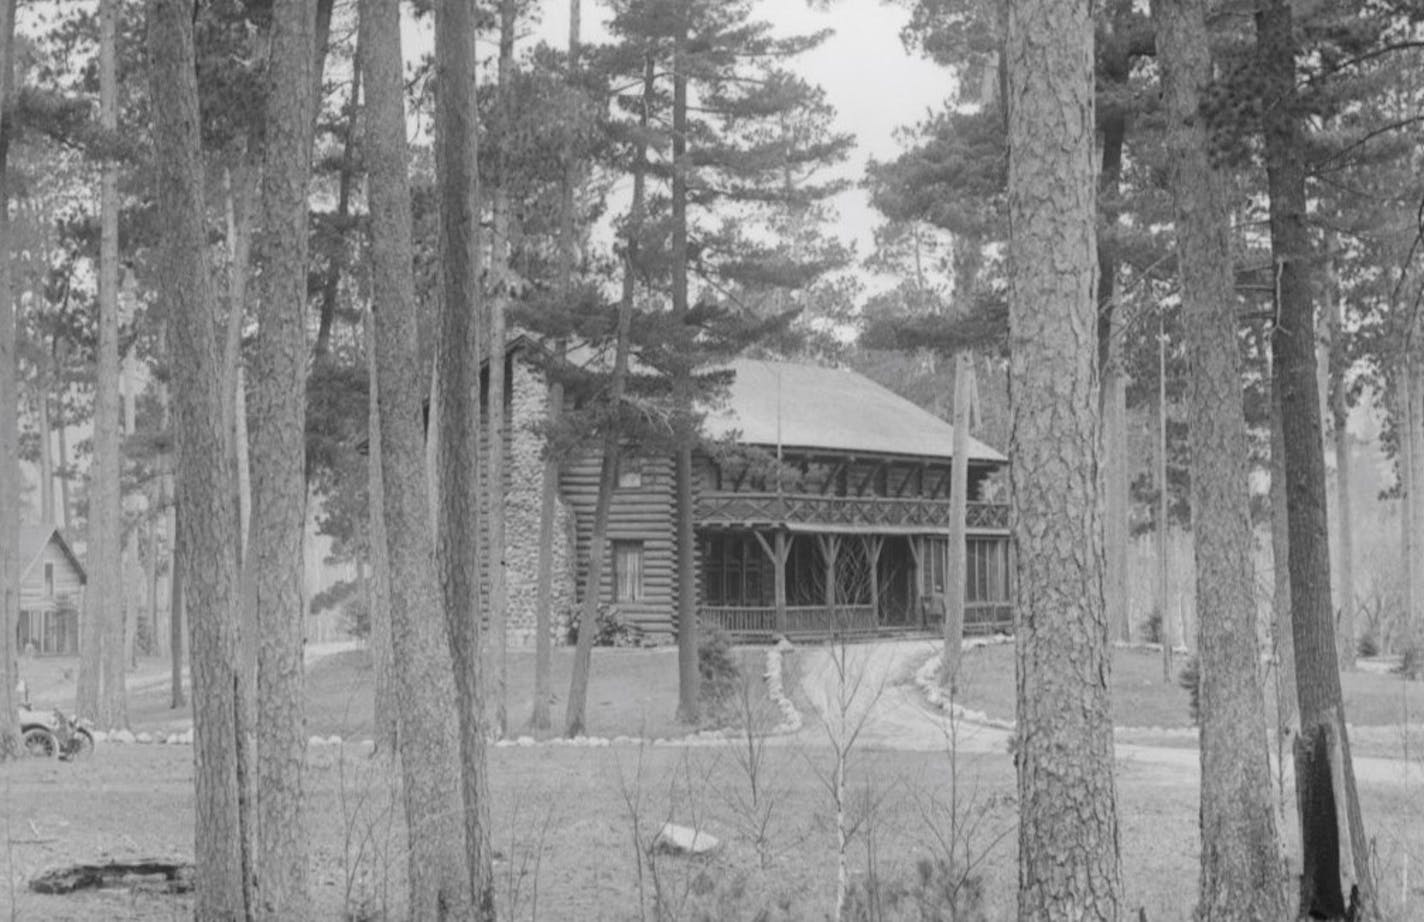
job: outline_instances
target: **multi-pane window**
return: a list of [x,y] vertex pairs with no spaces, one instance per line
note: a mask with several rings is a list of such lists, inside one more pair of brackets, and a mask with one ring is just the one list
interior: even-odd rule
[[45,562],[43,572],[45,598],[53,598],[55,593],[54,588],[55,584],[54,575],[54,564],[51,562]]
[[614,541],[614,602],[634,602],[644,600],[644,549],[642,541]]
[[972,602],[1003,602],[1008,600],[1007,559],[1008,542],[1001,539],[968,539],[966,578],[967,585],[966,600]]
[[774,575],[769,561],[754,536],[742,534],[708,536],[703,545],[703,592],[708,605],[770,605],[774,592]]
[[637,457],[630,457],[624,456],[619,459],[617,467],[618,472],[617,485],[619,489],[638,488],[643,487],[643,475],[642,460]]

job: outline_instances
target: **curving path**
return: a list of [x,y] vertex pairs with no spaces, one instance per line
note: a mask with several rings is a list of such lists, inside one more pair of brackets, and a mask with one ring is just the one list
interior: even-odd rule
[[[821,719],[808,719],[797,737],[807,743],[825,743],[829,729],[840,725],[843,712],[847,728],[860,727],[856,744],[868,748],[914,751],[944,751],[952,739],[960,753],[1000,754],[1008,770],[1012,770],[1008,752],[1011,730],[963,717],[953,719],[929,703],[913,679],[915,671],[942,648],[938,640],[876,642],[838,647],[801,647],[795,652],[801,676],[801,690]],[[1198,749],[1118,743],[1116,747],[1118,777],[1173,784],[1198,784],[1200,775]],[[1355,775],[1359,783],[1424,785],[1424,763],[1396,759],[1354,758]]]

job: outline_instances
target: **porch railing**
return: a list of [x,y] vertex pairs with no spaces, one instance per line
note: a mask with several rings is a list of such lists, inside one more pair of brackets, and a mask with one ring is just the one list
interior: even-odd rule
[[[793,523],[833,526],[872,526],[949,528],[951,507],[948,499],[902,498],[875,496],[853,497],[759,492],[703,492],[697,499],[695,516],[703,524],[747,525]],[[971,529],[1006,529],[1008,525],[1008,505],[975,502],[967,504],[966,526]]]
[[[971,636],[1001,633],[1012,633],[1014,616],[1012,602],[966,602],[964,632],[965,636]],[[926,606],[923,621],[925,628],[932,630],[941,630],[943,623],[943,613],[938,606]]]
[[824,635],[873,632],[879,628],[873,608],[869,605],[845,605],[832,609],[824,605],[814,606],[787,606],[784,629],[777,628],[775,607],[739,606],[705,606],[700,610],[704,624],[714,625],[731,634],[742,637],[769,636],[778,633],[793,635],[819,634]]

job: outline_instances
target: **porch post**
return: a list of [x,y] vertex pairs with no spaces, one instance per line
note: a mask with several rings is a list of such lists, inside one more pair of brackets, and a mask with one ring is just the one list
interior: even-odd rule
[[866,535],[862,537],[868,561],[870,594],[872,614],[872,619],[877,626],[880,622],[879,595],[878,560],[883,549],[884,540],[883,536],[875,535]]
[[816,537],[821,550],[825,566],[825,584],[824,591],[825,603],[829,611],[834,611],[836,604],[836,560],[838,556],[840,536],[833,534],[821,534]]
[[786,611],[787,603],[786,580],[786,563],[789,557],[790,541],[788,533],[778,528],[773,534],[773,544],[769,544],[760,532],[753,532],[756,539],[773,564],[774,568],[774,601],[775,607],[774,628],[777,633],[784,633],[786,629]]
[[924,627],[923,609],[924,587],[924,554],[921,536],[909,535],[907,540],[914,566],[914,570],[912,582],[912,606],[921,627]]

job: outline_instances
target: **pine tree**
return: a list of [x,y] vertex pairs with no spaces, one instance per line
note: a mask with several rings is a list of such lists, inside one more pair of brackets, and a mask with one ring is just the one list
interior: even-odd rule
[[1196,916],[1198,920],[1281,919],[1287,914],[1268,761],[1259,743],[1265,732],[1264,698],[1258,673],[1253,540],[1248,510],[1247,439],[1242,403],[1228,174],[1210,164],[1209,132],[1199,110],[1213,70],[1203,0],[1155,0],[1152,11],[1160,42],[1159,56],[1171,173],[1169,184],[1175,200],[1176,232],[1185,331],[1191,368],[1190,418],[1192,515],[1196,565],[1202,777],[1201,800],[1201,874]]
[[[18,522],[18,458],[16,330],[10,254],[11,250],[9,161],[9,130],[0,131],[0,522]],[[0,763],[17,756],[21,752],[14,691],[16,684],[14,640],[19,608],[18,590],[17,531],[8,525],[0,531],[0,617],[0,703]],[[0,1],[0,129],[5,128],[12,115],[12,86],[15,78],[14,43],[16,0]]]
[[1090,3],[1020,0],[1010,6],[1006,50],[1009,114],[1010,325],[1012,530],[1016,546],[1018,685],[1016,752],[1019,800],[1019,920],[1116,919],[1120,911],[1119,841],[1113,777],[1113,745],[1108,686],[1110,648],[1102,598],[1102,557],[1097,472],[1099,445],[1094,286],[1096,221],[1094,157],[1093,26]]
[[465,918],[471,901],[469,870],[461,860],[466,853],[460,794],[462,790],[456,729],[449,719],[449,703],[456,695],[447,631],[437,618],[435,558],[426,474],[422,408],[427,391],[419,350],[413,268],[412,219],[398,4],[393,0],[362,0],[360,7],[360,63],[366,93],[364,150],[368,174],[379,413],[382,486],[388,549],[393,659],[401,731],[398,735],[406,816],[411,917],[424,919]]
[[231,455],[221,423],[224,398],[218,378],[219,352],[217,313],[206,246],[203,171],[198,130],[200,124],[191,6],[179,0],[148,0],[150,72],[157,170],[158,214],[161,229],[160,293],[169,320],[175,385],[176,483],[185,602],[195,614],[191,627],[195,741],[196,916],[205,920],[246,915],[248,906],[237,750],[241,736],[234,697],[236,682],[238,580]]
[[[481,556],[480,489],[489,484],[491,473],[481,478],[479,416],[481,359],[484,355],[480,326],[480,187],[476,166],[479,156],[475,66],[475,0],[450,0],[436,10],[436,172],[441,194],[439,248],[442,286],[437,401],[437,472],[440,483],[437,559],[449,646],[454,665],[466,871],[473,900],[471,918],[493,921],[495,909],[485,745],[489,730],[485,712],[480,569],[469,562],[504,555],[489,537]],[[503,643],[495,640],[496,670],[502,670]],[[503,631],[500,619],[491,619],[491,630]],[[495,730],[502,714],[496,706]],[[502,490],[497,481],[487,490]],[[503,415],[496,406],[490,415]]]
[[[308,200],[315,104],[315,7],[301,0],[277,0],[272,7],[271,41],[266,74],[260,229],[256,240],[260,287],[259,322],[253,367],[252,512],[251,540],[245,562],[253,580],[256,622],[256,910],[258,918],[276,920],[303,916],[307,911],[307,838],[304,826],[303,773],[306,751],[303,717],[304,555],[306,508],[305,452],[307,360],[305,332],[307,284]],[[233,265],[234,274],[245,273],[245,266]]]

